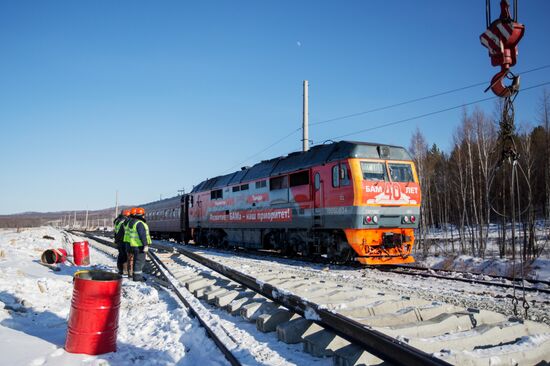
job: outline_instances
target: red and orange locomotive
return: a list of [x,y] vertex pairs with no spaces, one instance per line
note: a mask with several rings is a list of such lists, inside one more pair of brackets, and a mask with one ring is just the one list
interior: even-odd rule
[[273,250],[305,256],[318,255],[337,260],[355,259],[364,264],[394,264],[414,262],[411,252],[414,241],[414,230],[418,225],[421,193],[414,164],[406,150],[401,147],[368,143],[342,141],[312,147],[308,152],[297,152],[262,162],[233,173],[206,180],[195,186],[190,194],[145,205],[151,231],[156,236],[177,235],[186,243],[193,239],[195,243],[226,247],[231,246]]

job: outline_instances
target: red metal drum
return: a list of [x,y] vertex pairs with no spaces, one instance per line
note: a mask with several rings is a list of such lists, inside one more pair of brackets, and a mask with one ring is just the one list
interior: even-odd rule
[[115,273],[95,270],[87,271],[75,272],[74,279],[74,286],[66,340],[65,345],[65,350],[70,353],[79,353],[95,355],[116,351],[116,345],[121,287],[121,276]]
[[44,263],[48,264],[63,263],[67,258],[67,253],[65,249],[61,248],[56,248],[58,249],[49,249],[43,252],[42,256],[41,257],[41,262]]
[[89,250],[89,246],[87,241],[82,241],[80,242],[74,242],[73,245],[73,250],[74,264],[77,265],[89,265],[90,263]]

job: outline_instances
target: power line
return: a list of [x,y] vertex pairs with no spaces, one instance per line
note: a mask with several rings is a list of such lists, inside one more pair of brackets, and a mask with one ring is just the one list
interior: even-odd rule
[[226,170],[221,174],[223,174],[236,168],[240,166],[249,160],[261,154],[267,150],[274,146],[293,135],[301,130],[301,128],[297,128],[290,133],[284,136],[273,143],[262,150],[248,157],[241,162],[241,163],[237,164]]
[[[491,100],[499,98],[498,96],[494,96],[481,99],[443,109],[399,120],[386,123],[357,131],[334,137],[329,138],[325,140],[336,140],[341,139],[345,137],[362,133],[403,123],[422,118],[438,114],[465,107],[474,104],[480,103]],[[522,92],[525,91],[541,87],[550,84],[550,81],[543,83],[539,84],[529,87],[521,89]]]
[[[381,107],[374,108],[369,110],[355,113],[332,118],[324,120],[311,123],[310,125],[318,125],[350,118],[393,108],[417,102],[433,98],[444,95],[451,94],[456,92],[465,90],[483,85],[487,85],[486,81],[477,83],[466,86],[445,91],[421,97],[416,98],[401,102]],[[550,68],[550,64],[549,64],[518,73],[521,75],[526,74],[548,68]]]
[[[484,82],[477,83],[466,86],[445,91],[401,102],[386,106],[380,107],[365,111],[346,115],[316,122],[310,123],[310,126],[323,124],[331,122],[355,117],[363,115],[393,108],[417,102],[460,91],[487,84],[485,80]],[[301,130],[301,128],[297,128],[260,151],[252,155],[241,161],[241,162],[222,172],[224,174],[233,170],[241,166],[248,161],[273,147]],[[545,69],[550,68],[550,64],[548,64],[531,69],[518,73],[521,75]],[[483,99],[480,101],[485,101],[490,99],[494,99],[495,97]],[[415,119],[423,117],[418,115]],[[447,110],[444,110],[437,113],[442,113]],[[530,90],[526,88],[522,90]]]

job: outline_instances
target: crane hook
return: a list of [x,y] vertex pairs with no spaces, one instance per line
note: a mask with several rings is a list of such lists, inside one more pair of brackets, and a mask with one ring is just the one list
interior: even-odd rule
[[[487,92],[490,88],[496,96],[504,98],[509,97],[518,92],[520,88],[520,76],[512,73],[509,69],[502,67],[501,71],[492,78],[490,86],[486,88],[484,92]],[[507,86],[503,83],[505,78],[512,80],[511,84]]]
[[[499,18],[492,22],[484,33],[480,35],[480,40],[483,46],[488,48],[492,66],[501,66],[501,71],[492,78],[490,86],[486,90],[491,89],[498,97],[508,97],[519,90],[519,76],[511,75],[510,68],[516,64],[518,51],[517,46],[524,34],[525,30],[525,26],[512,19],[509,9],[509,0],[501,0],[500,5],[501,9],[501,13]],[[509,87],[504,85],[504,77],[512,78],[512,83]],[[517,5],[516,3],[515,16],[517,16]],[[487,0],[488,5],[490,0]]]

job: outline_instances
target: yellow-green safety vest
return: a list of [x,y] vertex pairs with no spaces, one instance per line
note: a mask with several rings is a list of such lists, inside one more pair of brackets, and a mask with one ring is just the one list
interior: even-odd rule
[[118,234],[119,231],[123,224],[125,223],[126,219],[121,219],[117,221],[114,228],[115,235]]
[[137,224],[141,222],[144,226],[146,231],[147,245],[150,245],[152,242],[150,237],[148,225],[144,222],[137,219],[131,227],[127,226],[125,228],[125,240],[123,241],[126,241],[126,237],[128,234],[128,241],[127,241],[131,247],[140,247],[144,245],[141,241],[138,234],[137,229]]

